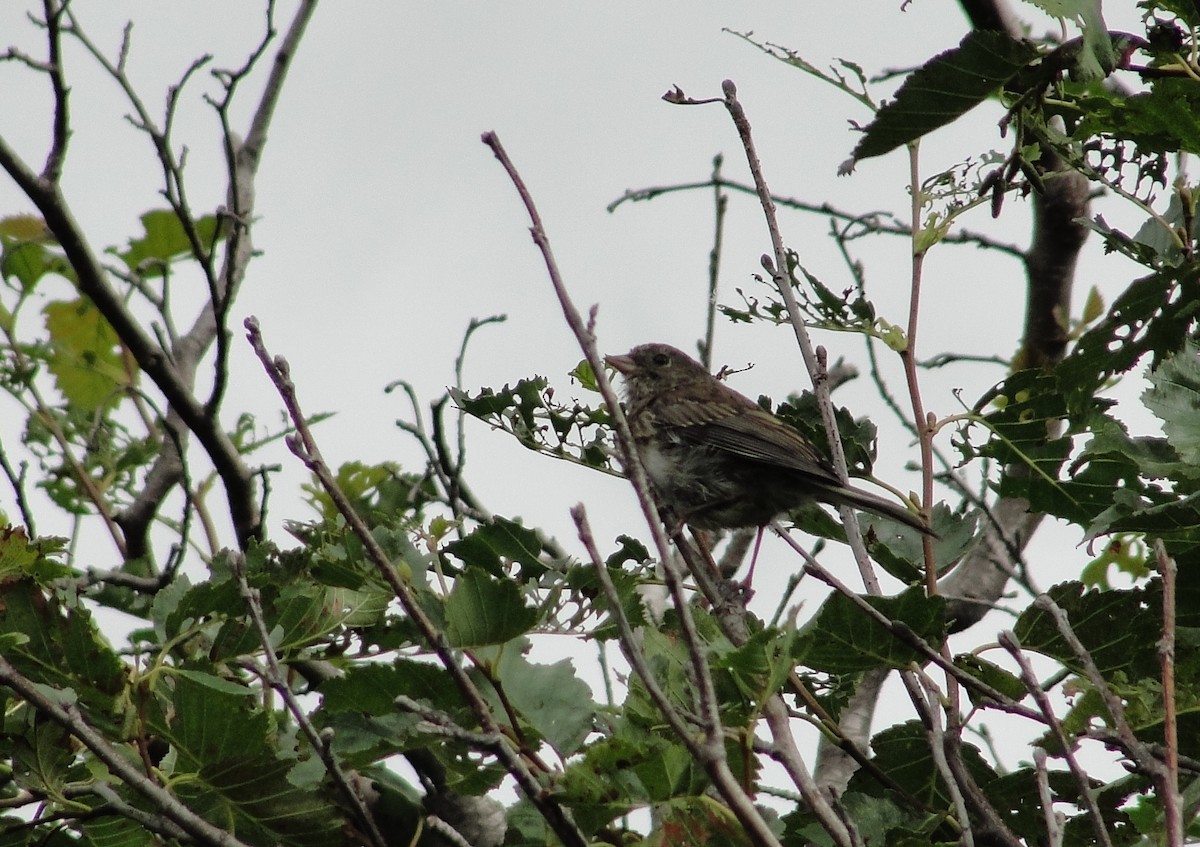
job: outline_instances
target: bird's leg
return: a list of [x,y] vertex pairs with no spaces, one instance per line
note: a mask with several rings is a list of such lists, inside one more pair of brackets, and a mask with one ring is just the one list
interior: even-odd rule
[[751,592],[752,580],[764,533],[765,525],[758,527],[755,539],[751,562],[749,570],[743,584],[744,589],[747,593]]

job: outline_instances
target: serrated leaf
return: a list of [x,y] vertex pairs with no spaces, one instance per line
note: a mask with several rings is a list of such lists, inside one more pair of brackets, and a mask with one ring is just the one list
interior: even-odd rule
[[71,575],[72,569],[53,558],[63,552],[69,539],[51,536],[30,540],[24,527],[9,525],[0,528],[0,585],[20,577],[28,576],[43,585],[57,579]]
[[1144,391],[1141,398],[1146,407],[1162,421],[1163,430],[1170,444],[1178,453],[1183,462],[1192,466],[1200,465],[1200,345],[1189,339],[1181,350],[1147,374],[1150,387]]
[[[920,721],[911,721],[885,729],[871,739],[875,765],[911,795],[931,809],[941,809],[952,803],[931,753],[928,733]],[[985,787],[996,779],[996,773],[972,744],[963,743],[955,750],[978,786]],[[879,793],[878,784],[874,778],[860,770],[851,781],[851,788],[874,794]]]
[[[145,233],[142,238],[131,240],[128,249],[117,254],[125,263],[129,269],[145,277],[162,276],[165,272],[165,265],[174,260],[192,254],[193,246],[179,217],[171,210],[151,210],[140,217]],[[207,215],[195,221],[195,233],[203,249],[211,249],[222,236],[218,234],[218,217]]]
[[1135,143],[1140,154],[1189,152],[1200,153],[1200,89],[1192,79],[1165,79],[1153,80],[1150,90],[1131,95],[1092,89],[1079,98],[1075,111],[1079,114],[1078,122],[1072,129],[1072,137],[1080,139],[1103,135]]
[[574,369],[569,372],[571,377],[577,380],[582,388],[589,391],[598,391],[598,385],[596,377],[590,364],[585,358],[578,363]]
[[19,282],[24,293],[28,294],[33,291],[38,281],[48,273],[57,273],[68,279],[75,279],[70,266],[60,254],[53,252],[44,244],[39,241],[26,241],[13,244],[5,244],[0,259],[0,273],[6,278],[14,278]]
[[113,405],[120,399],[120,390],[130,384],[115,331],[90,301],[81,298],[73,301],[56,301],[47,304],[44,310],[52,351],[48,366],[59,390],[70,404],[88,412]]
[[509,578],[494,578],[479,568],[469,567],[457,579],[445,603],[446,631],[448,641],[452,647],[472,647],[501,644],[526,633],[538,621],[538,611],[526,606],[518,586]]
[[225,694],[229,694],[237,696],[255,696],[257,692],[245,685],[222,678],[210,673],[183,668],[172,669],[172,674],[179,677],[185,678],[189,681]]
[[531,663],[516,650],[505,650],[495,670],[510,703],[539,735],[564,759],[576,752],[593,728],[596,709],[590,687],[578,677],[571,659],[564,659],[548,665]]
[[536,532],[513,521],[497,516],[490,523],[479,526],[466,537],[447,544],[443,550],[462,560],[465,565],[482,568],[494,576],[511,578],[505,570],[506,561],[520,565],[519,574],[522,582],[537,578],[547,571],[547,567],[540,561],[541,543]]
[[5,584],[3,596],[3,611],[0,615],[0,636],[11,635],[5,657],[22,673],[37,683],[79,699],[102,721],[121,720],[113,699],[125,689],[125,669],[116,653],[98,631],[91,613],[84,607],[66,607],[53,595],[42,591],[29,579]]
[[[808,668],[833,673],[846,673],[881,668],[903,668],[915,661],[923,661],[923,654],[896,636],[840,592],[833,592],[815,616],[802,630],[795,649],[796,662]],[[945,633],[945,600],[940,597],[927,597],[921,588],[913,587],[894,597],[866,597],[867,602],[891,619],[902,622],[937,650]]]
[[320,795],[298,789],[286,779],[297,759],[277,754],[276,728],[271,715],[254,705],[253,698],[225,692],[176,673],[168,711],[161,710],[150,717],[153,727],[171,745],[173,758],[173,784],[181,799],[195,810],[235,828],[239,837],[248,843],[287,845],[291,847],[331,847],[340,842],[338,827],[341,818],[332,805]]
[[76,781],[81,775],[79,766],[72,766],[75,759],[72,749],[72,739],[64,729],[49,720],[39,722],[21,735],[14,745],[11,763],[13,781],[19,786],[61,801],[66,800],[64,790],[68,782]]
[[[1074,633],[1090,654],[1101,673],[1110,680],[1119,672],[1130,680],[1156,676],[1158,669],[1157,645],[1161,616],[1155,611],[1161,608],[1161,593],[1154,588],[1103,591],[1087,590],[1078,582],[1067,582],[1053,587],[1047,593],[1066,613]],[[1049,656],[1076,670],[1081,670],[1078,658],[1062,636],[1050,612],[1033,605],[1019,617],[1013,629],[1024,648]]]
[[976,30],[967,35],[957,47],[936,56],[910,75],[901,87],[892,101],[881,107],[852,153],[852,162],[887,153],[953,121],[991,96],[1038,56],[1037,47],[999,32]]
[[1023,699],[1028,692],[1019,678],[994,663],[975,655],[969,654],[955,656],[954,664],[976,678],[998,691],[1016,701]]
[[1116,61],[1113,45],[1103,18],[1099,0],[1024,0],[1041,8],[1050,16],[1077,21],[1083,32],[1083,46],[1076,60],[1072,75],[1076,78],[1087,80],[1104,78],[1115,67]]
[[0,218],[0,241],[7,242],[11,241],[16,242],[46,240],[52,236],[43,218],[35,215],[12,215]]

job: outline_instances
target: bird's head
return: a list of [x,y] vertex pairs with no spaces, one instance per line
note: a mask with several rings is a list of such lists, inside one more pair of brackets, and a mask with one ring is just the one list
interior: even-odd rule
[[669,345],[658,343],[650,343],[635,347],[628,354],[605,356],[605,362],[624,376],[626,392],[630,399],[643,395],[650,395],[698,380],[712,379],[710,375],[701,364],[680,350]]

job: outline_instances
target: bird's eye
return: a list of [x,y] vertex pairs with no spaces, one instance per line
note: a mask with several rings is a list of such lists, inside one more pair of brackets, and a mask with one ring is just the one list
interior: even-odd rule
[[669,362],[669,357],[663,353],[654,354],[653,361],[656,366],[666,366]]

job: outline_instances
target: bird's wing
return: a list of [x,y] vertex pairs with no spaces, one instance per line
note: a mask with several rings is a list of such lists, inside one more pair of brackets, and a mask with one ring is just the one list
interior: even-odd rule
[[686,427],[680,435],[694,443],[700,443],[775,467],[794,471],[819,480],[839,484],[838,477],[827,459],[795,429],[763,410],[756,408]]

